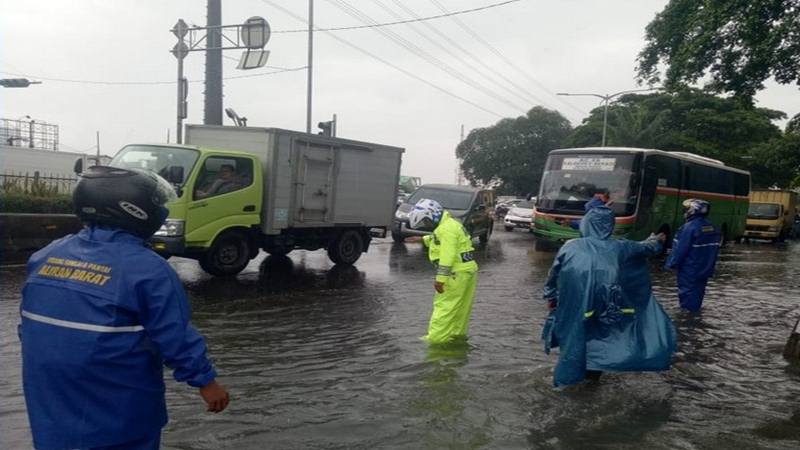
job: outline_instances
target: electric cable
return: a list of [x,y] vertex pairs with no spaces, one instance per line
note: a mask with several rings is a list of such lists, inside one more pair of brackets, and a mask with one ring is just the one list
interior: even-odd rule
[[[326,32],[331,37],[343,44],[392,68],[443,93],[459,100],[485,112],[498,117],[503,118],[504,116],[481,105],[452,92],[411,72],[396,65],[342,38],[331,32]],[[270,0],[261,0],[265,3],[303,23],[307,23],[307,20],[278,4]]]

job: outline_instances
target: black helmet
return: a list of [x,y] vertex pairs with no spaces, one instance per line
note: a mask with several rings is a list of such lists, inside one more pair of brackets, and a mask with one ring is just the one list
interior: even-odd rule
[[155,173],[138,169],[126,169],[104,166],[93,166],[84,171],[73,193],[73,202],[76,214],[83,222],[102,224],[124,229],[143,238],[149,238],[160,228],[167,216],[168,212],[164,205],[176,198],[175,191],[169,183]]

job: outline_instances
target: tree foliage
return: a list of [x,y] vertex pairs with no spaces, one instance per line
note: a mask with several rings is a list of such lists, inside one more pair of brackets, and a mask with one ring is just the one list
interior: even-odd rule
[[548,152],[561,146],[564,140],[573,131],[569,121],[560,113],[540,107],[534,107],[523,117],[502,119],[493,126],[472,130],[464,141],[457,147],[456,154],[462,160],[461,168],[468,180],[474,185],[496,185],[499,193],[510,194],[521,194],[537,192]]
[[[694,89],[684,89],[671,93],[658,93],[646,95],[625,95],[609,106],[608,119],[607,145],[690,152],[720,160],[731,166],[751,170],[754,186],[789,185],[800,164],[800,160],[792,154],[796,140],[788,139],[772,121],[786,117],[784,113],[770,109],[749,107],[733,99],[719,97]],[[569,147],[600,146],[603,118],[603,108],[595,108],[564,144]]]
[[658,65],[664,62],[667,66],[663,82],[669,88],[693,82],[709,74],[710,80],[707,86],[712,92],[731,93],[749,103],[757,91],[763,88],[763,82],[771,77],[781,84],[800,83],[800,0],[713,0],[709,1],[687,0],[671,0],[646,28],[646,45],[637,58],[639,79],[655,85],[663,80]]

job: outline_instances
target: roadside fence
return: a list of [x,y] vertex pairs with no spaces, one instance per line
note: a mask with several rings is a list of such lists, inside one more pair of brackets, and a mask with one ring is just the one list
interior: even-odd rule
[[78,177],[70,177],[58,176],[51,174],[41,174],[38,170],[32,173],[0,173],[0,193],[9,193],[28,194],[43,197],[60,194],[70,194],[74,188],[78,181]]

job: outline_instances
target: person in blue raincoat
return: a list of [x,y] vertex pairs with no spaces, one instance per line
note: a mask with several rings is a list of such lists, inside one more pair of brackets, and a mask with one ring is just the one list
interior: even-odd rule
[[666,267],[677,272],[678,295],[680,307],[693,312],[700,311],[702,304],[708,279],[713,275],[721,243],[721,236],[712,223],[707,219],[711,206],[708,202],[698,199],[688,199],[683,202],[685,213],[686,223],[679,228],[674,237],[671,253],[666,261]]
[[603,371],[658,371],[668,369],[676,344],[674,328],[670,319],[653,296],[646,258],[658,254],[662,247],[663,235],[653,236],[642,242],[611,239],[615,221],[613,212],[605,206],[594,206],[587,211],[580,224],[581,238],[570,240],[561,247],[550,271],[544,290],[544,298],[551,310],[542,333],[546,353],[555,346],[560,348],[559,359],[554,374],[554,385],[559,386],[576,384]]
[[188,301],[179,279],[168,263],[145,246],[145,242],[162,224],[167,215],[166,202],[174,198],[174,191],[166,181],[150,172],[96,166],[85,171],[72,196],[76,213],[86,225],[82,231],[53,242],[33,255],[28,262],[28,278],[22,293],[20,334],[23,364],[23,385],[34,445],[38,449],[114,448],[119,449],[159,449],[161,429],[167,422],[163,365],[171,366],[176,380],[198,388],[210,412],[224,411],[229,401],[228,392],[215,381],[217,374],[207,356],[204,339],[191,324]]

